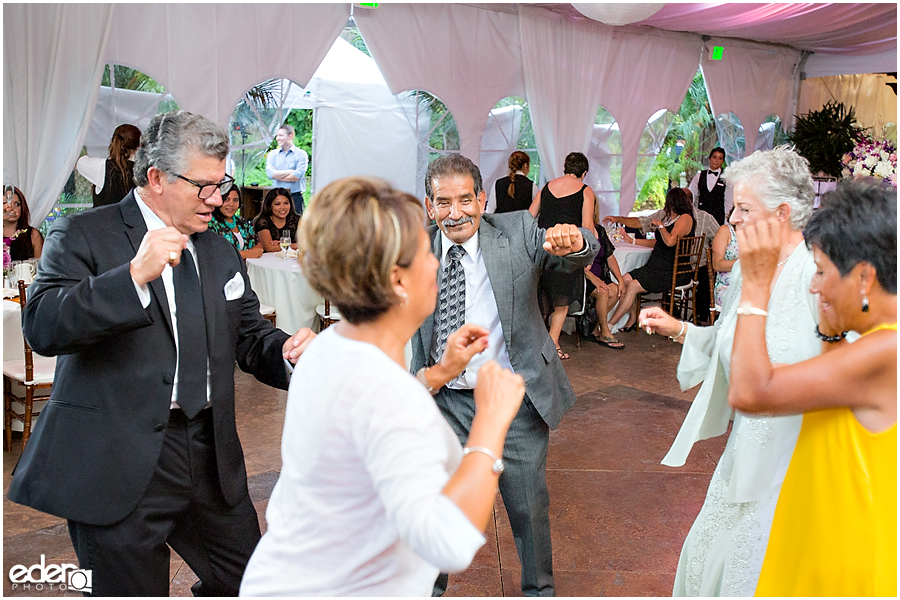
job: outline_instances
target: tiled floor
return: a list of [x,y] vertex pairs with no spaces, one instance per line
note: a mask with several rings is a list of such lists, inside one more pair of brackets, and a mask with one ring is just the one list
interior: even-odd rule
[[[563,335],[562,346],[572,357],[563,362],[579,400],[551,435],[548,466],[556,591],[563,596],[669,596],[682,543],[702,503],[712,471],[724,447],[725,436],[697,444],[684,467],[675,470],[659,464],[677,432],[696,390],[681,393],[674,374],[681,347],[662,337],[636,333],[619,334],[627,349],[620,352],[588,343],[576,350],[574,338]],[[238,426],[244,447],[252,497],[265,531],[265,508],[280,467],[280,436],[287,393],[269,388],[240,372],[236,373]],[[4,498],[19,451],[15,442],[13,452],[4,452],[3,573],[16,564],[33,565],[45,554],[47,563],[76,562],[64,521],[14,504]],[[498,495],[494,520],[486,533],[488,540],[466,572],[452,577],[446,596],[521,596],[518,561],[506,514]],[[188,596],[196,577],[174,552],[171,563],[171,596]],[[4,575],[4,596],[75,595],[57,590],[13,589]]]

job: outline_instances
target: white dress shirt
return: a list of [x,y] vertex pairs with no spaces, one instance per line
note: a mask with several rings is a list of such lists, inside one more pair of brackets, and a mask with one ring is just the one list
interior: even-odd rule
[[[482,352],[473,357],[461,377],[448,386],[454,389],[473,389],[477,382],[477,373],[481,366],[490,360],[495,360],[499,366],[513,371],[503,333],[496,301],[480,248],[478,230],[474,236],[461,245],[465,250],[465,254],[460,260],[465,273],[466,295],[465,322],[481,326],[489,330],[488,347]],[[450,248],[454,243],[441,231],[442,250],[441,255],[442,270],[450,263],[447,255]],[[431,359],[436,361],[436,335],[439,328],[435,327],[431,350]]]
[[[173,331],[176,332],[175,338],[176,352],[176,366],[173,381],[173,388],[170,408],[180,408],[177,402],[179,345],[177,331],[177,315],[172,267],[167,264],[163,269],[161,276],[167,299]],[[136,188],[134,195],[149,232],[167,227],[165,223],[145,204]],[[150,291],[148,285],[140,286],[133,281],[142,305],[145,309],[149,306],[151,299]],[[200,276],[197,256],[192,240],[188,240],[187,247],[193,258],[195,268]],[[209,406],[209,400],[211,391],[209,361],[207,356],[207,406]]]
[[[698,171],[691,181],[688,187],[693,196],[692,200],[694,208],[698,209],[699,193],[699,179],[702,171]],[[733,186],[726,180],[726,185],[724,203],[724,212],[726,221],[733,205]],[[722,168],[715,171],[708,171],[707,180],[707,188],[710,193],[718,181],[719,177],[722,176]]]

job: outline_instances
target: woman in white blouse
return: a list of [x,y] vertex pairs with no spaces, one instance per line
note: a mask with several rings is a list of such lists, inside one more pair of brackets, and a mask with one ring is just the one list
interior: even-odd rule
[[[772,524],[775,506],[800,430],[802,415],[776,416],[748,415],[731,409],[727,401],[735,327],[738,314],[752,314],[752,308],[739,306],[742,284],[739,256],[723,301],[723,314],[712,327],[699,327],[676,320],[657,307],[643,310],[639,319],[640,327],[649,333],[660,333],[684,344],[678,368],[678,378],[683,391],[702,383],[675,441],[662,463],[674,467],[683,466],[695,442],[725,433],[731,417],[735,420],[726,447],[711,479],[705,502],[685,541],[677,569],[673,593],[677,596],[754,596]],[[734,184],[734,211],[729,221],[738,229],[774,217],[782,227],[782,246],[767,312],[766,337],[772,362],[791,365],[819,354],[821,345],[813,333],[818,319],[816,304],[809,288],[816,266],[801,234],[812,211],[814,190],[806,159],[784,146],[768,151],[755,153],[729,168],[729,183]]]
[[[266,510],[268,529],[250,560],[241,587],[241,595],[429,596],[438,573],[465,570],[483,542],[502,466],[502,453],[506,432],[524,397],[524,380],[490,361],[480,370],[475,393],[476,412],[465,452],[423,385],[406,370],[403,347],[436,306],[438,263],[424,228],[421,202],[375,178],[348,178],[328,185],[311,200],[299,230],[299,260],[311,285],[338,308],[343,320],[319,335],[308,347],[292,374],[282,440],[282,470]],[[473,355],[487,347],[487,330],[467,324],[448,339],[444,364],[460,373]]]

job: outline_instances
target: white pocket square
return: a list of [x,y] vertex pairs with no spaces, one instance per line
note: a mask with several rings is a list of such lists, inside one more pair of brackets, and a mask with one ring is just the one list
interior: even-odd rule
[[242,297],[245,290],[244,279],[238,271],[232,279],[227,282],[224,288],[224,293],[227,301],[234,300]]

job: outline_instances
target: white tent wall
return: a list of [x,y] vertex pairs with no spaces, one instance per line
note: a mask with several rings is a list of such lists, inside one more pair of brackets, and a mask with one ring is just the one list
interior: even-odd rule
[[713,38],[707,42],[707,47],[720,46],[724,48],[723,60],[711,60],[705,51],[701,59],[701,66],[706,84],[713,116],[731,112],[738,116],[744,129],[745,149],[756,148],[756,139],[760,126],[770,114],[776,114],[789,128],[795,111],[795,102],[799,78],[800,51],[723,38]]
[[52,209],[77,159],[93,113],[103,73],[103,56],[109,38],[114,11],[112,5],[85,4],[77,5],[5,4],[3,8],[4,50],[4,78],[3,82],[4,120],[3,176],[5,185],[15,185],[21,189],[29,204],[32,226],[38,226]]
[[366,44],[393,93],[421,89],[437,96],[449,109],[455,120],[460,137],[461,153],[469,157],[479,157],[482,133],[490,110],[505,96],[525,96],[519,48],[518,18],[514,15],[463,5],[435,4],[385,4],[376,10],[355,10],[354,17]]
[[866,74],[864,75],[845,75],[810,78],[802,81],[797,110],[797,114],[801,115],[814,110],[819,110],[831,99],[841,102],[847,107],[855,107],[856,119],[861,126],[873,128],[876,133],[881,133],[882,128],[888,123],[897,123],[897,95],[886,83],[896,83],[896,77],[880,74]]
[[234,108],[246,91],[258,83],[273,78],[286,78],[305,86],[346,24],[350,8],[348,3],[333,4],[117,4],[106,61],[135,68],[149,75],[165,86],[183,109],[201,114],[226,127]]
[[[121,64],[143,71],[164,85],[182,107],[226,125],[236,103],[251,86],[271,78],[286,78],[305,86],[347,22],[350,4],[45,4],[5,6],[4,174],[8,181],[25,182],[36,224],[49,212],[77,156],[95,104],[103,63]],[[442,99],[456,120],[463,155],[478,158],[488,113],[501,98],[514,95],[528,98],[542,164],[550,174],[558,176],[565,153],[588,149],[597,104],[606,107],[617,119],[623,140],[623,173],[619,210],[626,213],[634,201],[636,153],[640,135],[650,115],[659,108],[677,109],[703,46],[700,35],[637,27],[614,28],[529,5],[493,10],[491,5],[431,4],[386,4],[375,10],[356,10],[355,19],[393,94],[420,88]],[[702,61],[711,101],[716,113],[734,111],[744,124],[747,148],[753,148],[760,123],[770,114],[778,114],[789,127],[799,81],[798,50],[716,37],[708,43],[726,46],[725,61]],[[806,67],[838,66],[813,55]]]
[[897,72],[898,58],[896,48],[880,53],[867,55],[855,56],[815,53],[808,58],[803,68],[805,77],[809,78],[842,75]]

